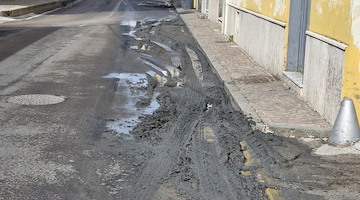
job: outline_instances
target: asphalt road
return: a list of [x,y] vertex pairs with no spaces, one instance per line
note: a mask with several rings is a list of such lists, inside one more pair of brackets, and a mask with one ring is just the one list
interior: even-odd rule
[[[123,91],[117,91],[117,79],[103,77],[111,73],[132,72],[146,72],[147,68],[130,53],[125,53],[130,49],[125,43],[127,36],[122,34],[130,30],[129,26],[120,24],[128,19],[141,18],[150,15],[156,18],[166,17],[170,14],[167,9],[154,7],[138,6],[138,1],[84,0],[68,8],[61,9],[33,19],[3,24],[0,29],[0,121],[1,125],[0,136],[1,161],[0,172],[0,199],[122,199],[118,191],[127,186],[121,182],[120,176],[132,174],[132,158],[119,155],[122,151],[113,135],[104,136],[103,132],[107,131],[106,123],[115,111],[113,107],[123,107],[127,98]],[[22,105],[7,102],[9,98],[21,95],[32,95],[41,94],[63,96],[67,99],[62,103],[51,105]],[[23,103],[42,102],[39,96],[34,100],[23,101]],[[119,180],[113,185],[108,184],[113,179]],[[52,98],[43,100],[44,103],[51,102]],[[139,7],[136,11],[132,7]]]
[[[325,197],[356,199],[358,193],[347,192],[343,197],[335,191],[345,191],[359,183],[357,162],[341,164],[336,157],[322,159],[312,154],[310,148],[294,139],[284,138],[250,129],[251,120],[233,109],[220,81],[212,71],[206,59],[173,7],[166,7],[163,2],[139,0],[83,0],[68,7],[40,16],[26,16],[18,21],[2,24],[0,32],[0,199],[177,199],[267,199],[277,195],[279,190],[283,199],[326,199]],[[340,168],[346,169],[348,173],[340,173]]]

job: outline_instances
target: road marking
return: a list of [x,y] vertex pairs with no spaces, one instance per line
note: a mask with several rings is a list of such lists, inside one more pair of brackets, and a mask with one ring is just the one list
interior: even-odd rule
[[243,175],[248,176],[252,175],[253,174],[249,171],[242,171],[241,169],[240,173]]
[[[251,153],[251,149],[250,148],[246,142],[247,141],[240,141],[239,144],[240,144],[240,148],[245,159],[243,164],[245,165],[243,166],[253,166],[258,164],[258,160],[257,159],[252,157]],[[243,175],[248,176],[252,175],[252,172],[250,171],[245,171],[241,170],[240,173]]]
[[212,143],[216,141],[215,140],[216,137],[212,128],[208,126],[205,126],[203,130],[204,134],[203,132],[204,136],[204,141],[205,139],[208,143]]
[[238,144],[240,144],[240,149],[241,147],[243,155],[245,158],[244,165],[246,166],[250,166],[252,162],[252,158],[248,145],[245,141],[242,141]]
[[283,196],[282,198],[279,191],[279,190],[271,188],[266,188],[265,190],[265,194],[266,194],[269,200],[284,200]]

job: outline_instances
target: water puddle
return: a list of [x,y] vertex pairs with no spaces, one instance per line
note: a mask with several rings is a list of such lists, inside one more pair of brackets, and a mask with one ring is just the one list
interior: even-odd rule
[[157,73],[151,70],[149,71],[146,72],[146,73],[151,76],[154,77]]
[[122,26],[128,26],[132,28],[135,28],[137,24],[137,20],[131,19],[127,19],[123,20],[120,24]]
[[127,140],[132,140],[135,138],[130,133],[137,124],[141,122],[141,117],[145,115],[150,115],[161,106],[160,105],[157,100],[159,93],[155,92],[156,93],[150,94],[147,90],[148,82],[146,74],[134,73],[111,73],[103,78],[113,78],[117,79],[118,89],[118,95],[123,95],[126,97],[126,101],[122,105],[115,108],[116,111],[119,111],[119,118],[114,120],[107,123],[107,127],[108,129],[116,132],[116,135],[121,137]]
[[133,19],[123,19],[125,20],[121,21],[120,25],[122,26],[126,26],[130,27],[130,31],[127,33],[123,33],[123,35],[131,37],[135,39],[136,40],[142,40],[142,38],[138,38],[135,34],[137,31],[136,27],[138,23],[138,21]]
[[138,46],[134,45],[135,46],[130,46],[130,49],[133,50],[138,50],[140,48]]
[[104,78],[114,78],[118,79],[118,84],[120,85],[129,86],[133,88],[146,88],[148,85],[147,77],[145,74],[135,73],[112,73],[108,75],[103,77]]
[[128,37],[136,38],[136,34],[135,36],[136,30],[131,30],[131,31],[127,33],[123,33],[124,36],[130,36]]

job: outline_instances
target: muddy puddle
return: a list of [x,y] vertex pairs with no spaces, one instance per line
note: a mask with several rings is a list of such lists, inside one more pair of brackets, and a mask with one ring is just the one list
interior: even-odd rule
[[[142,31],[151,32],[153,36],[156,31],[151,29],[161,26],[164,23],[169,23],[179,17],[174,13],[157,18],[149,17],[138,19],[136,15],[126,15],[119,25],[123,28],[123,35],[128,39],[127,43],[128,49],[138,54],[137,62],[141,63],[146,68],[145,73],[112,73],[105,76],[103,78],[117,79],[117,84],[116,95],[121,96],[125,96],[125,101],[114,107],[115,112],[120,114],[113,119],[107,122],[107,128],[123,139],[129,140],[133,140],[134,136],[130,134],[136,126],[141,122],[144,116],[151,115],[161,106],[156,98],[160,95],[160,91],[148,83],[153,82],[159,88],[170,85],[175,86],[179,86],[180,79],[181,63],[180,54],[174,50],[168,45],[162,42],[145,40],[143,35],[137,33]],[[156,56],[159,50],[166,52],[165,57],[160,57]]]
[[160,105],[157,100],[158,94],[160,93],[148,90],[149,85],[149,80],[148,82],[149,75],[145,74],[137,73],[112,73],[102,78],[117,79],[117,95],[125,95],[126,99],[124,103],[115,107],[114,110],[121,112],[126,112],[124,115],[127,117],[119,117],[107,123],[107,128],[115,132],[117,136],[121,136],[122,138],[130,140],[135,139],[130,133],[137,124],[141,122],[141,117],[153,114],[154,111],[160,107]]

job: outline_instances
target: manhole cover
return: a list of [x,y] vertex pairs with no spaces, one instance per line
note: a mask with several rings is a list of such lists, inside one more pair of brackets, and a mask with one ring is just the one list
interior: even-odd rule
[[62,102],[65,101],[65,97],[63,96],[48,95],[42,94],[32,94],[30,95],[22,95],[10,97],[7,100],[8,104],[9,103],[24,105],[46,105],[57,104]]

